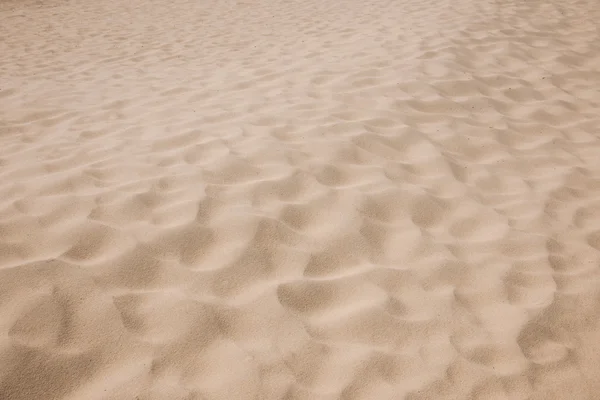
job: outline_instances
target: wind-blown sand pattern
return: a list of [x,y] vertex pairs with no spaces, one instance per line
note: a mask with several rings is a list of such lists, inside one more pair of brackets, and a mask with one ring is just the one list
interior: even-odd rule
[[600,4],[594,0],[366,0],[362,1],[272,0],[128,0],[0,1],[0,399],[5,400],[247,400],[386,400],[512,400],[598,400],[600,384]]

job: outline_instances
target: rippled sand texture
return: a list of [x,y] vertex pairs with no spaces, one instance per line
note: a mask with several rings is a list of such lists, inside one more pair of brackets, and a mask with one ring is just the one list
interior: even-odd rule
[[600,390],[600,4],[594,0],[332,0],[127,0],[1,1],[0,6],[0,398],[14,400],[278,400],[500,400],[596,400]]

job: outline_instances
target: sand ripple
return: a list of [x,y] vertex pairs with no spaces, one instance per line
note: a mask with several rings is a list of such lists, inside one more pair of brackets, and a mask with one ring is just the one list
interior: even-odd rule
[[391,400],[594,399],[599,392],[600,206],[600,73],[599,6],[591,0],[545,1],[285,1],[81,1],[51,2],[4,0],[0,8],[0,399],[216,400],[221,399]]

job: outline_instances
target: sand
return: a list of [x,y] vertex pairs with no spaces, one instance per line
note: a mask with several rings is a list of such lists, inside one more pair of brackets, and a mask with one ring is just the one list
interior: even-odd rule
[[0,400],[360,400],[596,400],[600,390],[600,4],[594,0],[301,0],[4,0],[0,2]]

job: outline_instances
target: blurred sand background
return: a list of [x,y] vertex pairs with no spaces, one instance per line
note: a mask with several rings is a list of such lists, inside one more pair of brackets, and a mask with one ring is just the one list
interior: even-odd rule
[[0,400],[362,400],[598,400],[600,387],[600,4],[594,0],[302,0],[1,0],[0,5]]

